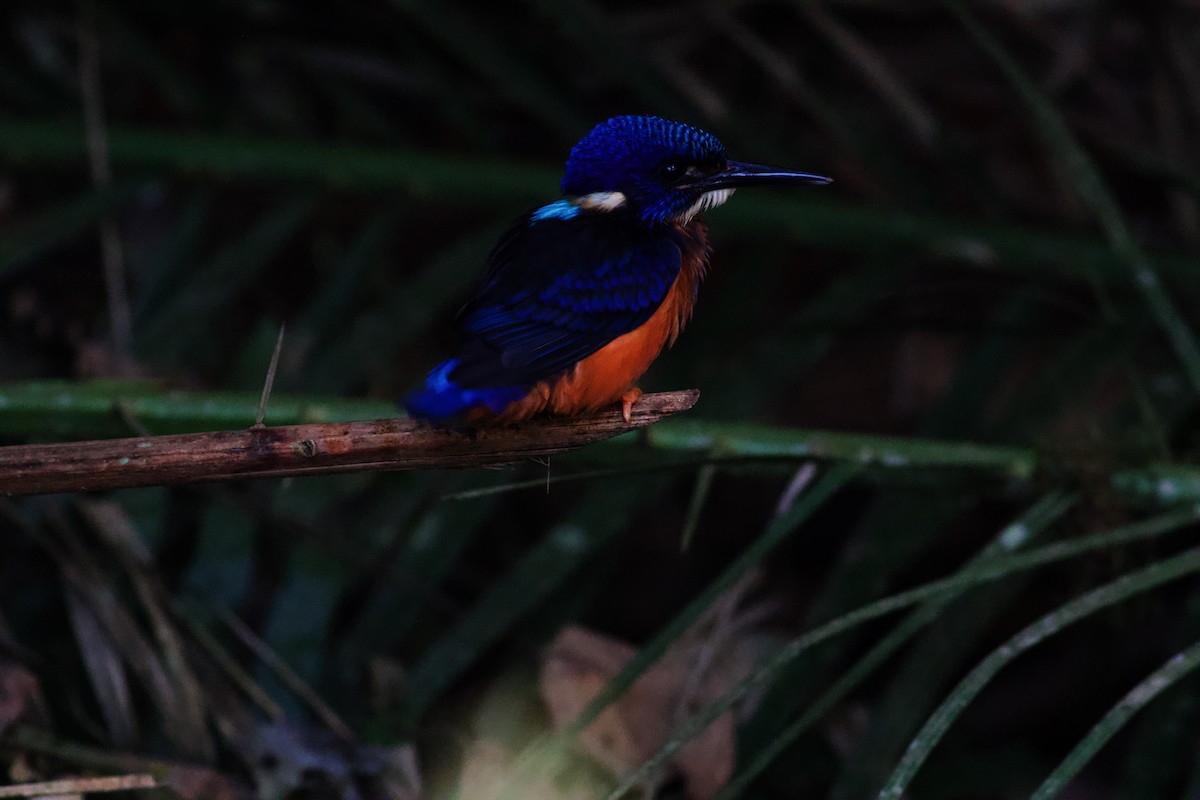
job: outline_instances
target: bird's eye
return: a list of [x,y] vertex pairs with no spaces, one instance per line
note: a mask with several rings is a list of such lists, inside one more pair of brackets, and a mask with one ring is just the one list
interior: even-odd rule
[[660,167],[659,172],[660,176],[665,183],[670,184],[675,184],[680,182],[686,175],[686,168],[681,164],[674,161],[670,161],[665,163]]

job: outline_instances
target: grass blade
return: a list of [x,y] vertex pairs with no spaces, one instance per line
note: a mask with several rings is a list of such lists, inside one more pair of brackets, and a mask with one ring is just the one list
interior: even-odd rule
[[865,466],[919,468],[963,468],[979,470],[1018,480],[1026,480],[1034,473],[1037,457],[1031,449],[914,438],[890,437],[783,428],[752,424],[688,422],[665,423],[656,427],[646,435],[651,446],[664,451],[716,451],[731,456],[760,458],[821,459],[850,462]]
[[996,39],[982,27],[958,0],[942,0],[947,7],[1003,72],[1026,105],[1047,144],[1060,159],[1073,180],[1080,199],[1089,206],[1101,225],[1112,247],[1129,269],[1134,283],[1141,292],[1144,300],[1171,343],[1196,392],[1200,394],[1200,343],[1162,286],[1156,271],[1132,235],[1114,198],[1095,165],[1075,138],[1061,115],[1037,89],[1012,57],[1004,50]]
[[[752,761],[724,787],[714,800],[729,800],[737,796],[787,747],[812,725],[820,719],[941,612],[961,591],[932,598],[913,612],[848,670],[797,719],[756,753]],[[1019,548],[1062,516],[1074,503],[1074,499],[1059,490],[1044,497],[1016,520],[1005,527],[990,544],[963,569],[968,570],[985,560]]]
[[795,531],[796,527],[818,509],[837,491],[853,478],[859,469],[852,465],[837,465],[830,470],[788,509],[774,518],[757,540],[726,568],[717,579],[692,601],[621,669],[558,736],[549,741],[534,742],[520,757],[521,769],[498,796],[507,800],[521,796],[517,793],[541,769],[556,762],[575,738],[609,706],[623,695],[644,672],[664,655],[667,651],[705,612],[710,606]]
[[606,512],[589,526],[575,521],[556,526],[505,575],[492,583],[485,596],[430,648],[413,668],[409,677],[410,717],[415,720],[474,660],[518,619],[560,586],[586,559],[607,542],[624,531],[629,518],[644,497],[649,486],[630,487],[619,493],[611,492],[611,482],[579,504],[581,509],[604,508]]
[[[795,659],[818,644],[865,623],[914,605],[1019,572],[1102,548],[1160,535],[1196,521],[1200,514],[1200,506],[1183,511],[1172,511],[1142,522],[1088,537],[1043,547],[1021,555],[988,559],[970,569],[881,599],[842,615],[796,638],[719,700],[695,716],[675,731],[671,742],[625,779],[608,798],[614,800],[643,780],[682,746],[749,692],[770,682]],[[1195,557],[1196,564],[1189,563],[1189,570],[1200,564],[1200,550],[1187,552]]]
[[1134,596],[1144,593],[1172,580],[1200,571],[1200,549],[1193,549],[1122,576],[1111,582],[1088,592],[1054,610],[1015,635],[990,654],[958,684],[913,740],[901,761],[878,796],[879,800],[898,800],[905,795],[906,787],[950,726],[998,672],[1020,655],[1046,639],[1091,614]]
[[132,197],[134,186],[118,184],[91,189],[75,199],[43,212],[39,215],[7,230],[0,240],[0,275],[54,248],[61,246],[71,238],[92,228],[98,221],[111,214]]
[[[0,388],[0,435],[39,438],[83,438],[130,435],[129,418],[136,419],[155,434],[178,433],[249,427],[254,420],[257,401],[255,392],[226,392],[188,393],[167,391],[146,382],[95,381],[84,383],[50,381],[10,385]],[[273,398],[268,416],[271,425],[379,419],[398,416],[394,403],[372,400],[278,395]]]
[[1097,753],[1112,736],[1136,713],[1162,692],[1200,666],[1200,641],[1173,657],[1139,683],[1099,721],[1038,788],[1031,796],[1031,800],[1049,800],[1065,789],[1067,784]]
[[[437,199],[461,206],[494,209],[500,202],[517,214],[524,203],[539,202],[556,193],[560,176],[558,166],[475,157],[449,156],[412,149],[336,145],[294,138],[272,138],[154,130],[124,126],[109,127],[110,157],[115,166],[182,175],[201,175],[219,179],[300,180],[359,190],[399,189],[424,200]],[[1090,237],[1041,232],[1018,226],[984,224],[938,214],[874,208],[838,201],[833,197],[758,197],[750,195],[713,213],[714,222],[724,234],[765,235],[857,252],[893,255],[898,249],[915,248],[972,264],[997,263],[1043,275],[1047,267],[1087,280],[1094,272],[1109,280],[1128,275],[1124,260],[1109,244]],[[82,130],[76,125],[48,119],[6,119],[0,130],[0,158],[32,166],[84,165]],[[1152,268],[1195,286],[1197,279],[1194,257],[1167,254],[1148,262]]]
[[567,730],[568,735],[576,735],[594,721],[604,709],[622,695],[643,672],[660,658],[669,648],[701,615],[715,601],[796,530],[797,526],[827,502],[832,495],[852,479],[858,470],[852,465],[838,465],[825,474],[818,482],[806,491],[791,508],[776,517],[759,538],[725,569],[719,577],[685,607],[655,638],[635,656],[585,708]]
[[479,24],[474,16],[466,14],[453,6],[420,2],[416,0],[393,0],[393,5],[400,9],[422,29],[457,56],[477,70],[481,78],[489,83],[498,94],[505,95],[524,106],[567,137],[577,135],[586,129],[586,119],[571,109],[566,96],[555,90],[542,72],[532,68],[516,49],[516,42],[502,40],[486,27]]

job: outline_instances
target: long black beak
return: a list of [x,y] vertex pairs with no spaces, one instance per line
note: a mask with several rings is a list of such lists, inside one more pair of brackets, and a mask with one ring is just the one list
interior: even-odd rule
[[733,161],[728,161],[726,167],[719,171],[702,177],[686,186],[705,191],[754,185],[791,184],[825,185],[832,182],[831,178],[816,174]]

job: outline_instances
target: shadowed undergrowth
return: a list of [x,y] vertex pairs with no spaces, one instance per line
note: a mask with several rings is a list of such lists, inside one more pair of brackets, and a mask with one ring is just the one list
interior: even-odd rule
[[361,474],[0,501],[0,759],[12,784],[88,774],[146,774],[183,796],[281,796],[314,790],[341,797],[611,797],[630,789],[671,797],[1052,797],[1193,797],[1200,786],[1197,569],[1197,315],[1200,231],[1200,18],[1191,6],[876,4],[804,1],[737,4],[533,2],[471,9],[415,0],[354,4],[84,2],[65,10],[17,0],[0,11],[0,432],[4,444],[248,427],[281,322],[288,325],[267,422],[279,424],[379,418],[446,353],[451,321],[509,220],[553,196],[569,144],[604,116],[638,111],[686,119],[721,136],[733,157],[833,174],[835,185],[817,192],[744,191],[708,216],[716,255],[693,322],[642,383],[649,391],[700,387],[701,401],[686,417],[547,461],[494,470]]

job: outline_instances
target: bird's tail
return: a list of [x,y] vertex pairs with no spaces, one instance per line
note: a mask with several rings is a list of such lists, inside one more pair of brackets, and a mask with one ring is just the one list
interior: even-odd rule
[[435,422],[445,422],[461,416],[470,410],[484,406],[497,415],[511,403],[525,396],[529,388],[516,386],[493,388],[463,388],[450,380],[450,374],[459,363],[456,358],[443,363],[430,372],[423,388],[411,393],[404,399],[403,404],[409,416]]

